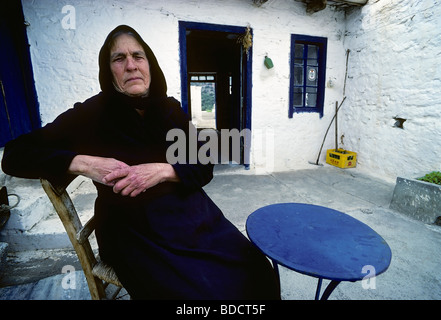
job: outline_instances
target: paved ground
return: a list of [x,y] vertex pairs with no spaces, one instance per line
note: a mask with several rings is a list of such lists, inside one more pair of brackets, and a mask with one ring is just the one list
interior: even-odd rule
[[[331,296],[329,300],[441,300],[441,274],[440,270],[441,256],[441,227],[420,222],[389,209],[394,188],[394,184],[361,174],[355,169],[339,169],[325,164],[324,166],[311,165],[311,169],[255,176],[244,170],[218,170],[213,180],[205,189],[226,215],[241,231],[245,232],[245,222],[248,215],[255,210],[265,205],[284,202],[302,202],[325,206],[345,212],[370,226],[387,241],[392,251],[392,261],[388,270],[374,279],[370,289],[364,289],[361,282],[340,284]],[[24,253],[9,253],[2,274],[0,294],[0,300],[19,299],[57,300],[62,299],[89,299],[88,289],[80,268],[76,263],[75,255],[65,250],[40,250]],[[286,300],[310,300],[314,298],[317,280],[282,268],[281,273],[282,297]],[[78,271],[74,273],[75,288],[63,289],[63,281],[67,280],[61,270],[65,265],[72,265]]]

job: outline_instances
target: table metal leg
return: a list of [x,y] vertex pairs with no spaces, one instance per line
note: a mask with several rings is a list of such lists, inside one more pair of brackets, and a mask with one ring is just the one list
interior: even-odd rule
[[281,288],[280,283],[280,278],[278,265],[276,261],[272,260],[271,260],[273,265],[274,271],[275,269],[276,276],[278,280],[279,289]]
[[319,278],[318,281],[315,297],[315,300],[319,300],[322,282],[323,279],[321,278]]
[[316,292],[315,299],[316,300],[327,300],[330,295],[338,285],[341,281],[332,280],[328,285],[325,290],[321,298],[320,297],[320,292],[323,278],[319,278]]
[[[339,284],[341,281],[332,280],[328,285],[325,290],[323,294],[320,299],[320,295],[322,283],[323,278],[319,278],[318,281],[315,297],[315,300],[327,300],[330,295]],[[279,270],[277,262],[271,259],[276,276],[278,280],[279,288],[280,290],[280,277]]]

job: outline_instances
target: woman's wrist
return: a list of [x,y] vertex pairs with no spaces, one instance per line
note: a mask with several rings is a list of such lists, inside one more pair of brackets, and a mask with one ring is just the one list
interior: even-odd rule
[[162,168],[161,169],[162,174],[163,172],[163,177],[162,182],[167,182],[165,181],[172,182],[179,182],[180,180],[173,167],[173,166],[167,163],[161,163],[159,164]]
[[78,175],[83,175],[86,171],[86,170],[89,166],[89,156],[81,155],[76,155],[72,160],[70,165],[68,169],[68,173]]

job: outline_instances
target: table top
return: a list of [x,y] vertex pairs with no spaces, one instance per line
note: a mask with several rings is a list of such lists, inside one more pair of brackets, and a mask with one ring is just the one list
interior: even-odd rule
[[387,270],[391,260],[391,251],[385,240],[377,233],[367,225],[352,217],[339,211],[316,205],[297,203],[282,203],[267,206],[257,210],[249,216],[246,223],[247,233],[251,241],[270,258],[279,264],[301,273],[320,278],[341,281],[355,281],[376,276]]

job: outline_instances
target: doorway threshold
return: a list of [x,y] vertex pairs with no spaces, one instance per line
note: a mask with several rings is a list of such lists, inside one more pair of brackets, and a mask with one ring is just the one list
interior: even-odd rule
[[229,174],[238,173],[242,174],[249,170],[249,166],[243,165],[244,164],[230,163],[225,163],[220,164],[216,164],[214,167],[213,172],[214,175],[219,174]]

